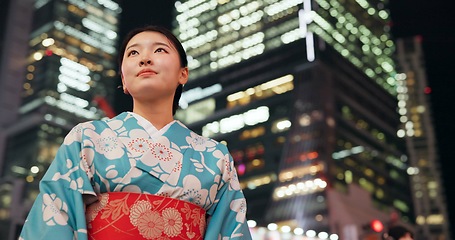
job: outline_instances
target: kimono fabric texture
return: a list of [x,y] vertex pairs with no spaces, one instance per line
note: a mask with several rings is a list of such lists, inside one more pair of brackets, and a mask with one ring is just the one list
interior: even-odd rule
[[[40,191],[25,222],[19,240],[38,239],[102,239],[90,237],[91,229],[94,218],[109,214],[109,198],[117,203],[126,201],[125,206],[115,213],[124,216],[137,230],[137,239],[202,239],[214,240],[219,239],[252,239],[246,221],[246,201],[240,186],[232,158],[225,145],[199,135],[190,130],[183,124],[176,120],[159,130],[139,115],[129,112],[125,112],[111,119],[85,122],[77,125],[67,135],[55,158],[40,183]],[[187,229],[185,210],[175,204],[186,204],[194,210],[193,221],[203,212],[205,224],[205,229]],[[146,229],[146,225],[160,217],[165,220],[159,223],[159,230]],[[146,213],[156,216],[138,219],[139,213]],[[199,237],[191,233],[197,231],[202,231]],[[183,234],[186,238],[177,238],[177,233]],[[142,224],[140,234],[138,221]],[[119,232],[129,230],[116,228]]]

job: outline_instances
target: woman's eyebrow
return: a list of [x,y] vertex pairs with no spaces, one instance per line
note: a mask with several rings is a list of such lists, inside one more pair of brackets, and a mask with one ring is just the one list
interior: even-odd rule
[[140,44],[133,44],[129,46],[124,50],[128,50],[130,48],[138,46]]
[[[161,42],[155,42],[151,45],[156,46],[156,45],[160,46],[164,46],[170,48],[171,48],[167,43]],[[139,46],[141,44],[135,43],[131,45],[126,48],[125,50],[128,50],[130,48]]]

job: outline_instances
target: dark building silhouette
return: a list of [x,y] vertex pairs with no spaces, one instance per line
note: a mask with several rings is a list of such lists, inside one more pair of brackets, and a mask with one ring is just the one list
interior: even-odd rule
[[399,98],[401,102],[400,107],[402,111],[403,127],[406,131],[406,139],[412,168],[408,169],[411,175],[411,182],[416,218],[416,239],[451,239],[450,234],[450,225],[447,208],[446,195],[442,182],[441,170],[433,120],[432,108],[428,96],[432,89],[428,86],[424,64],[424,56],[420,36],[416,36],[397,40],[397,58],[399,62],[400,69],[402,73],[399,78],[406,90],[401,93]]
[[[398,95],[401,88],[394,59],[395,45],[389,32],[389,12],[385,2],[349,1],[191,1],[176,2],[175,33],[183,42],[189,56],[190,80],[186,86],[181,105],[184,109],[177,116],[193,129],[227,144],[235,161],[249,207],[247,215],[255,226],[255,236],[298,234],[322,238],[332,236],[341,239],[362,239],[379,235],[368,228],[371,221],[377,218],[386,226],[399,222],[413,227],[415,219],[408,172],[410,164],[398,109]],[[267,232],[261,227],[266,227],[277,231]]]
[[[52,159],[66,132],[78,122],[114,115],[109,105],[114,95],[116,73],[115,48],[118,32],[126,32],[132,27],[160,20],[165,11],[172,11],[174,32],[183,43],[189,57],[190,81],[186,85],[177,117],[195,131],[226,143],[231,151],[248,204],[248,215],[255,239],[284,238],[293,235],[335,239],[377,239],[380,234],[374,231],[370,223],[382,222],[386,228],[395,224],[404,225],[415,231],[420,239],[449,239],[445,211],[444,191],[440,183],[432,134],[427,112],[411,112],[426,103],[418,93],[425,84],[419,78],[418,47],[399,52],[395,62],[395,44],[390,35],[388,1],[338,0],[264,0],[175,1],[174,9],[168,9],[169,3],[150,3],[155,9],[150,11],[142,0],[137,10],[122,13],[119,30],[120,9],[116,1],[15,0],[0,2],[1,9],[0,24],[5,30],[0,35],[2,54],[0,61],[0,112],[3,117],[0,122],[0,234],[14,240],[37,193],[37,183]],[[414,121],[414,131],[423,126],[423,136],[409,135],[409,120]],[[401,103],[403,96],[412,96],[404,107]],[[422,116],[416,121],[413,115]]]
[[0,137],[0,220],[2,224],[1,235],[11,239],[15,239],[38,192],[38,182],[48,167],[67,132],[79,122],[113,116],[113,112],[110,106],[115,90],[117,43],[118,19],[121,9],[117,1],[38,0],[40,1],[21,0],[2,3],[8,6],[8,15],[4,17],[6,31],[2,39],[1,83],[0,112],[3,117],[0,121],[1,132]]

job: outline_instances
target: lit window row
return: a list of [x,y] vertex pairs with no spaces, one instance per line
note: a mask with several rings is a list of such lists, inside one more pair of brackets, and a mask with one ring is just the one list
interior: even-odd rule
[[259,123],[266,122],[269,118],[270,115],[268,106],[262,106],[255,109],[250,110],[241,114],[233,115],[211,123],[206,124],[202,129],[202,135],[208,137],[212,137],[218,134],[222,134],[232,132],[241,129],[247,125],[249,126],[253,126]]
[[256,227],[256,223],[249,219],[248,223],[253,239],[274,239],[278,240],[283,239],[301,239],[298,237],[303,237],[302,239],[323,240],[338,240],[339,236],[336,234],[330,234],[326,232],[317,232],[311,229],[305,230],[299,227],[293,228],[287,225],[280,225],[273,223],[268,224],[267,228],[263,227]]
[[97,39],[69,25],[67,25],[59,21],[54,21],[54,25],[57,30],[62,31],[66,34],[81,40],[83,42],[96,48],[100,49],[109,54],[115,54],[116,50],[115,45],[113,41],[109,44],[101,39]]
[[293,83],[293,79],[294,79],[293,75],[286,75],[279,78],[268,81],[264,83],[247,89],[248,90],[241,91],[231,94],[227,96],[227,107],[230,108],[234,107],[238,105],[244,105],[248,104],[253,101],[266,98],[293,90],[294,86]]
[[276,200],[295,197],[295,196],[311,194],[317,192],[323,191],[327,186],[327,182],[319,178],[316,178],[316,179],[304,181],[294,184],[290,184],[285,186],[281,186],[275,189],[273,195],[273,199]]
[[277,176],[273,173],[269,173],[271,174],[268,174],[256,176],[246,179],[240,181],[240,185],[242,189],[246,189],[247,188],[252,190],[257,188],[261,186],[270,184],[276,181]]
[[426,217],[421,215],[417,216],[416,221],[417,224],[420,225],[427,225],[425,224],[432,225],[442,225],[444,222],[444,216],[441,214],[431,214]]
[[324,170],[324,166],[322,163],[318,163],[308,166],[299,166],[288,169],[281,170],[279,174],[279,181],[282,182],[286,182],[295,179],[303,178],[306,175],[314,175]]

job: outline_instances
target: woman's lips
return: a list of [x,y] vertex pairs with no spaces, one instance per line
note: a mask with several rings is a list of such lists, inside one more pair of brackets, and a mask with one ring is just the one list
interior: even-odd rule
[[150,69],[144,69],[140,71],[137,75],[138,76],[143,76],[156,75],[156,72]]

